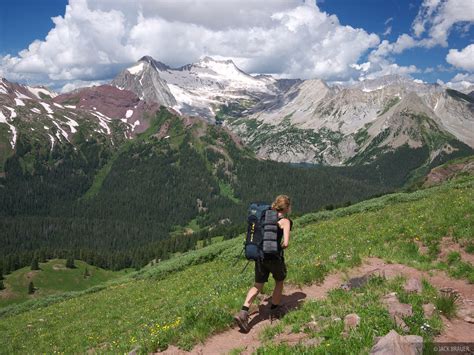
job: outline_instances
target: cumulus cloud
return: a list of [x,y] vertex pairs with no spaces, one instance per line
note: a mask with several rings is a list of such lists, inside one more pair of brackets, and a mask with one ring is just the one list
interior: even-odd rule
[[446,57],[446,61],[454,66],[467,71],[474,71],[474,44],[472,44],[459,51],[456,49],[450,49],[448,54]]
[[[386,40],[382,40],[376,49],[371,51],[368,57],[371,70],[366,73],[362,73],[361,78],[392,74],[409,75],[409,74],[421,72],[415,65],[401,66],[395,63],[395,56],[400,54],[409,49],[419,47],[431,48],[435,46],[448,46],[447,41],[449,34],[453,27],[458,28],[460,32],[464,33],[468,30],[470,25],[474,20],[474,1],[456,0],[424,0],[421,5],[418,13],[412,24],[412,35],[405,33],[398,36],[397,40],[393,42]],[[472,58],[471,50],[468,45],[463,51],[451,50],[446,58],[449,63],[465,70],[472,70],[473,60],[469,61],[469,56]],[[425,73],[433,72],[435,68],[428,68]],[[392,21],[388,19],[384,24],[388,24]],[[438,66],[438,71],[445,71]]]
[[413,32],[416,37],[421,37],[426,31],[427,37],[421,40],[420,45],[430,48],[436,45],[440,45],[446,47],[448,44],[447,40],[451,29],[455,24],[465,22],[474,22],[474,2],[463,0],[424,0],[416,17],[412,25]]
[[[447,39],[454,26],[457,27],[463,34],[467,31],[471,23],[474,22],[474,1],[458,0],[424,0],[416,17],[412,24],[413,35],[405,34],[400,35],[395,42],[391,42],[384,40],[379,44],[378,48],[372,51],[370,55],[371,61],[380,62],[387,60],[393,63],[393,55],[399,54],[408,49],[418,47],[431,48],[438,45],[445,47],[448,45]],[[456,53],[452,53],[453,61],[456,56]]]
[[462,73],[457,73],[449,82],[445,83],[440,80],[438,80],[438,84],[460,91],[467,93],[474,91],[474,74]]
[[365,53],[379,44],[379,37],[364,30],[341,24],[336,16],[322,12],[313,0],[303,4],[300,0],[230,0],[225,2],[218,0],[182,0],[177,2],[144,0],[70,0],[64,16],[53,17],[54,26],[44,40],[37,40],[32,43],[16,57],[8,56],[1,59],[2,75],[15,75],[37,80],[76,81],[91,81],[111,78],[123,67],[132,63],[144,55],[149,55],[174,67],[196,61],[204,55],[233,59],[243,70],[254,73],[273,73],[283,77],[320,78],[331,80],[346,80],[355,72],[351,65],[358,62]]

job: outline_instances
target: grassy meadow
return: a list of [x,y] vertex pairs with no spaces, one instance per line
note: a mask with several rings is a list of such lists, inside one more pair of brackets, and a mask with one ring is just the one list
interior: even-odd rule
[[[39,263],[40,270],[33,270],[29,267],[24,267],[4,276],[4,284],[6,288],[4,291],[0,291],[0,308],[10,305],[70,291],[79,291],[84,290],[121,276],[125,275],[128,271],[124,270],[117,272],[102,269],[98,267],[92,266],[82,261],[75,260],[75,268],[69,269],[65,267],[66,259],[53,259],[43,263]],[[28,288],[29,282],[33,282],[35,289],[35,293],[31,295],[28,294]],[[87,268],[89,276],[85,276],[85,269]]]

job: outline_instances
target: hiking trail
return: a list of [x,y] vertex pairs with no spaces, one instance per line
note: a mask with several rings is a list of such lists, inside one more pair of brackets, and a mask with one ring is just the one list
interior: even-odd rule
[[[474,286],[465,281],[451,278],[444,271],[436,270],[431,272],[432,276],[428,273],[403,264],[389,263],[378,257],[367,257],[361,265],[344,272],[340,271],[334,271],[326,276],[322,283],[299,287],[286,283],[281,304],[287,306],[289,310],[295,309],[306,300],[317,300],[325,298],[329,291],[340,286],[350,278],[374,273],[383,274],[388,280],[402,274],[407,278],[426,279],[432,285],[438,289],[451,288],[459,292],[461,303],[459,307],[459,312],[468,314],[474,312]],[[171,345],[164,351],[156,354],[180,355],[189,354],[226,354],[235,349],[244,349],[240,354],[251,354],[263,344],[259,339],[261,330],[270,325],[269,310],[268,302],[271,296],[267,296],[258,306],[259,311],[250,311],[249,324],[251,328],[250,333],[242,333],[236,325],[226,331],[212,335],[203,343],[197,345],[190,351],[185,351]],[[457,317],[450,320],[441,315],[444,324],[443,331],[433,341],[454,342],[473,341],[474,324],[465,321],[461,318]],[[295,344],[306,338],[306,334],[302,333],[279,334],[273,341]]]

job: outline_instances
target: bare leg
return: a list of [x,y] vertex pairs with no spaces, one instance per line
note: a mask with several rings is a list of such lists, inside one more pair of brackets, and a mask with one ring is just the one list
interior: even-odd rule
[[243,305],[249,308],[255,298],[258,294],[258,293],[262,291],[264,283],[255,283],[253,287],[249,290],[245,301]]
[[277,305],[279,305],[281,301],[282,293],[283,291],[284,281],[275,281],[275,287],[273,291],[272,298],[272,304]]

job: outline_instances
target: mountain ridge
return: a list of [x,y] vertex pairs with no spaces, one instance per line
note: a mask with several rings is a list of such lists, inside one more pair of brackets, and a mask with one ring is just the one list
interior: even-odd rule
[[[319,163],[333,165],[343,165],[353,161],[359,161],[364,145],[360,146],[355,138],[367,123],[378,128],[379,117],[391,113],[390,108],[398,104],[407,105],[403,98],[418,95],[422,101],[411,100],[412,105],[408,108],[414,115],[425,114],[432,118],[440,130],[449,132],[457,140],[466,145],[468,150],[474,147],[474,116],[472,105],[456,98],[438,84],[427,84],[396,75],[391,75],[371,80],[365,80],[348,87],[331,87],[318,78],[299,81],[285,81],[280,85],[279,80],[267,75],[251,76],[238,69],[232,61],[221,61],[206,57],[197,62],[174,69],[161,63],[154,66],[156,73],[166,84],[177,102],[172,108],[185,115],[199,115],[212,122],[223,123],[243,139],[261,158],[289,162]],[[259,127],[263,123],[268,135],[286,136],[296,130],[305,135],[319,136],[323,142],[316,143],[302,139],[292,140],[293,146],[286,150],[267,140],[256,139],[254,125],[248,125],[253,119]],[[381,151],[400,145],[400,137],[394,142],[387,142],[379,147]],[[368,131],[370,142],[382,132],[372,129]],[[288,122],[287,129],[276,129],[276,123]],[[146,57],[147,62],[156,63],[151,57]],[[134,92],[136,84],[126,87]],[[228,69],[219,71],[220,65]],[[332,141],[329,136],[338,137]],[[420,140],[415,144],[425,144]],[[414,125],[407,122],[408,127]]]

